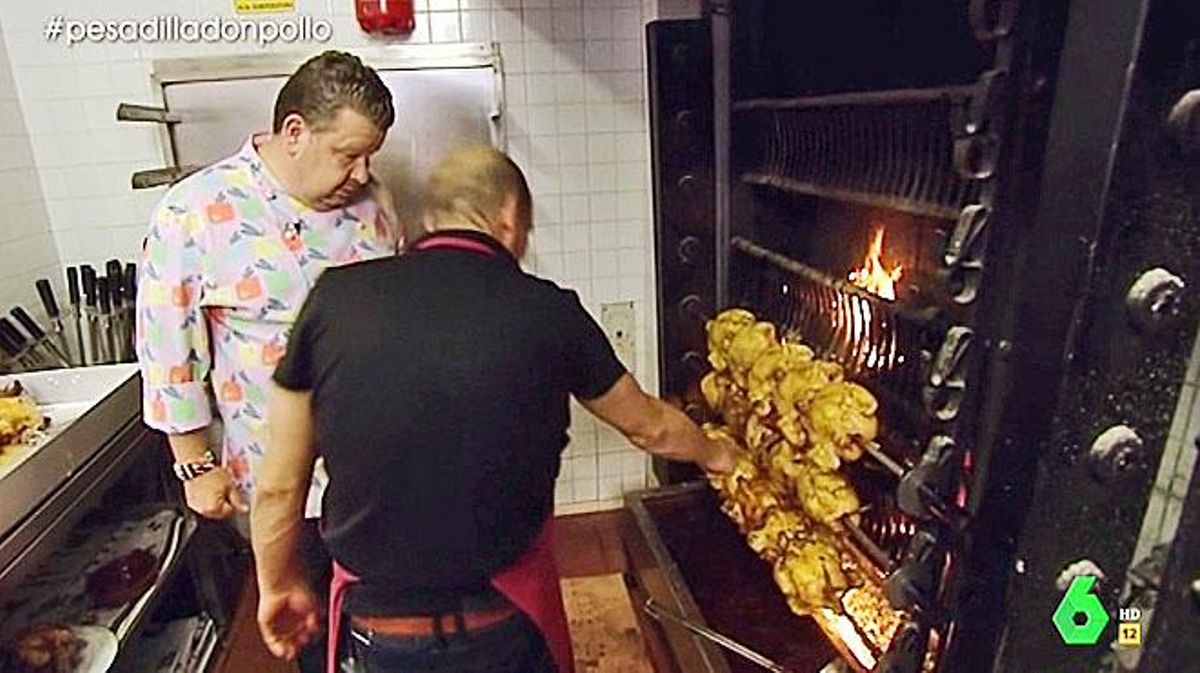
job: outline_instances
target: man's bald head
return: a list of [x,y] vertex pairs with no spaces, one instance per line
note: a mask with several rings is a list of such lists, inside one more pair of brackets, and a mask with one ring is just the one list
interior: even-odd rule
[[532,227],[532,200],[527,182],[520,168],[505,154],[489,147],[468,147],[453,151],[440,161],[429,176],[425,196],[426,226],[432,230],[463,228],[476,228],[491,234],[519,258],[523,255],[529,231]]

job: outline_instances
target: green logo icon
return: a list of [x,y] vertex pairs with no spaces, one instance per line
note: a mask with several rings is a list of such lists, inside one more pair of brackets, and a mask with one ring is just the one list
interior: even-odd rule
[[1098,597],[1092,591],[1097,580],[1094,576],[1083,575],[1074,578],[1053,615],[1052,620],[1066,645],[1095,645],[1109,622],[1110,617]]

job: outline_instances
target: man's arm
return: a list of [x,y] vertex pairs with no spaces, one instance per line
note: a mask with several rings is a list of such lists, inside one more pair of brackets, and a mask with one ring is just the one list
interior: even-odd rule
[[260,598],[258,621],[265,642],[276,656],[292,659],[319,628],[316,599],[307,583],[299,551],[305,503],[316,456],[313,444],[313,422],[310,391],[290,391],[274,384],[268,411],[269,445],[256,481],[256,493],[251,514],[251,538],[255,559]]
[[[212,369],[207,323],[200,305],[200,294],[205,252],[199,234],[205,225],[201,215],[193,212],[179,212],[163,204],[155,212],[144,246],[139,289],[136,299],[136,347],[143,380],[144,416],[147,425],[167,434],[175,462],[200,462],[207,452],[207,428],[211,421],[208,381]],[[223,520],[237,511],[246,511],[246,505],[230,474],[221,467],[184,483],[184,495],[189,508],[205,517]]]
[[580,400],[585,408],[615,428],[640,448],[662,458],[696,463],[707,471],[720,473],[730,471],[734,463],[733,447],[709,440],[698,426],[680,410],[644,392],[633,377],[626,372],[605,394],[591,400]]

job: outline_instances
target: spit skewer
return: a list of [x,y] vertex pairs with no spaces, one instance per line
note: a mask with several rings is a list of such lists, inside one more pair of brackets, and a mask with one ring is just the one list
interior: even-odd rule
[[662,607],[654,598],[647,598],[643,606],[644,611],[659,622],[669,621],[681,626],[689,631],[733,652],[766,669],[775,673],[791,673],[788,669],[759,653],[744,645],[678,614],[672,612]]

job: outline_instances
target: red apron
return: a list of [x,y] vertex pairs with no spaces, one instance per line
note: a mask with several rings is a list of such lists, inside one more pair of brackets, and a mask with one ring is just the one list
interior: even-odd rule
[[[553,535],[554,521],[551,515],[527,551],[509,567],[492,577],[491,584],[531,619],[543,635],[559,673],[574,673],[574,663],[568,624],[563,604],[558,572],[553,553]],[[327,673],[337,673],[338,656],[345,592],[357,579],[335,562],[331,586],[328,619],[328,634]],[[433,236],[417,244],[416,249],[451,248],[492,256],[496,253],[487,245],[478,241],[450,236]]]

